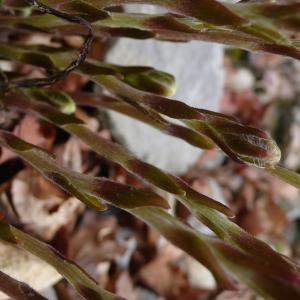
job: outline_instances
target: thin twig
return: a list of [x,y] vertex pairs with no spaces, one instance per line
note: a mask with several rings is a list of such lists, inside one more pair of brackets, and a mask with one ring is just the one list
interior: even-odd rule
[[66,20],[70,22],[80,24],[88,29],[88,33],[83,46],[79,53],[78,57],[73,61],[70,64],[67,68],[52,75],[45,78],[36,78],[21,80],[16,80],[0,85],[0,90],[7,90],[12,87],[21,87],[42,86],[46,86],[51,85],[63,79],[70,73],[80,66],[85,60],[90,50],[94,35],[94,31],[92,25],[87,21],[81,17],[67,14],[47,6],[35,0],[25,0],[28,4],[37,8],[40,12],[47,13]]

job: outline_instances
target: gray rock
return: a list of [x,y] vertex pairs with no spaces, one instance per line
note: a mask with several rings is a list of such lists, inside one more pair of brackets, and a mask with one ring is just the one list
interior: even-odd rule
[[[177,92],[172,98],[183,101],[192,106],[217,111],[220,98],[222,94],[224,74],[223,65],[223,51],[221,46],[216,44],[200,42],[180,43],[175,43],[150,40],[135,40],[124,38],[117,42],[115,46],[110,50],[107,56],[107,61],[114,63],[126,65],[143,65],[152,66],[156,68],[173,74],[177,80]],[[111,112],[110,115],[114,129],[118,136],[121,136],[127,147],[140,158],[157,166],[174,173],[183,173],[197,158],[202,151],[178,139],[163,134],[147,125],[138,122],[120,114]],[[158,9],[152,6],[146,5],[144,6],[130,6],[130,10],[136,12],[157,13]]]

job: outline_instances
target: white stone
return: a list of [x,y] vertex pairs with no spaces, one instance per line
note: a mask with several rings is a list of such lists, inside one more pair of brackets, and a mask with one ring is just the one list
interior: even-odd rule
[[[136,40],[124,38],[119,40],[116,44],[109,52],[107,56],[107,61],[118,64],[127,65],[142,65],[151,66],[170,73],[176,77],[177,83],[177,93],[171,98],[181,100],[192,106],[217,111],[222,93],[223,87],[224,72],[223,67],[223,51],[220,45],[202,42],[178,43],[165,42],[153,40]],[[128,148],[140,158],[145,160],[157,166],[174,173],[182,173],[195,161],[202,151],[178,139],[163,134],[149,126],[136,121],[117,113],[111,112],[110,115],[115,132],[122,138]],[[157,13],[158,9],[152,6],[130,6],[131,11],[150,13]]]
[[253,73],[249,71],[249,70],[245,68],[240,68],[242,69],[237,70],[235,75],[233,77],[232,83],[231,81],[230,84],[231,89],[237,92],[240,92],[244,90],[248,90],[253,88],[255,84],[255,79]]
[[212,290],[216,288],[216,282],[213,276],[209,270],[197,261],[191,257],[187,256],[185,261],[186,265],[186,270],[191,287],[196,288]]
[[[8,244],[1,242],[0,245],[0,270],[11,277],[28,284],[35,290],[40,291],[45,289],[54,284],[61,279],[61,275],[54,269],[48,264],[44,262],[38,258],[26,252]],[[8,299],[7,296],[0,292],[0,299]]]

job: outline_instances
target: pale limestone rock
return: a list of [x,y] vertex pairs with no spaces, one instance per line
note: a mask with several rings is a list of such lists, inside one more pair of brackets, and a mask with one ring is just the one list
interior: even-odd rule
[[191,287],[196,288],[212,290],[216,288],[216,282],[210,271],[205,267],[197,261],[191,257],[187,256],[185,261],[186,265],[186,270]]
[[[151,66],[175,75],[177,82],[177,93],[171,98],[181,100],[192,106],[217,111],[220,98],[222,94],[224,74],[223,65],[223,51],[220,45],[202,42],[178,43],[174,43],[151,40],[135,40],[124,38],[117,42],[115,46],[109,51],[106,61],[124,65],[144,65]],[[114,112],[110,113],[113,126],[117,135],[122,138],[127,147],[140,158],[145,160],[157,166],[174,173],[183,173],[197,158],[202,151],[178,139],[163,134],[147,125],[146,125]],[[147,5],[145,6],[130,6],[130,10],[136,12],[153,13],[157,13],[158,9],[152,6]]]
[[[56,283],[61,277],[59,273],[49,265],[38,258],[24,251],[19,249],[14,246],[8,244],[1,241],[0,244],[0,270],[10,276],[20,281],[22,281],[30,285],[34,289],[39,291],[43,290],[52,285]],[[8,299],[7,296],[0,292],[0,299]]]

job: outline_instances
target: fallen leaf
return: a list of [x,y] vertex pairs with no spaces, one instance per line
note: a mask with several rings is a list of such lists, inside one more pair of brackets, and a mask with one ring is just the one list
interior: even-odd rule
[[73,197],[69,198],[64,193],[51,183],[46,180],[37,172],[31,169],[26,169],[20,172],[19,172],[12,182],[11,189],[11,193],[12,201],[17,212],[21,223],[23,223],[28,230],[41,238],[45,240],[51,240],[60,228],[65,225],[75,221],[79,213],[83,211],[84,207],[80,201]]

